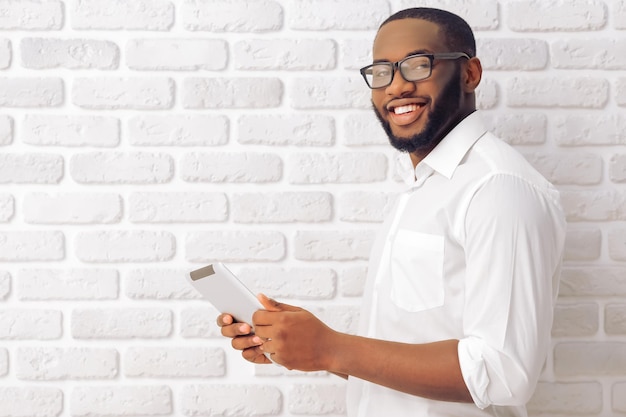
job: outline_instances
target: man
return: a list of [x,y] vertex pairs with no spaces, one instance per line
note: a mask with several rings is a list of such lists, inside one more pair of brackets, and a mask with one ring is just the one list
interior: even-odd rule
[[550,346],[550,334],[564,242],[565,225],[556,190],[513,149],[486,131],[475,105],[475,90],[483,74],[480,62],[475,56],[475,41],[470,27],[460,17],[438,9],[418,8],[398,12],[381,24],[373,45],[374,63],[360,70],[372,92],[372,105],[393,146],[408,153],[410,160],[407,181],[410,187],[399,198],[372,251],[358,337],[330,330],[308,311],[258,296],[267,310],[258,311],[253,318],[256,334],[252,335],[247,324],[235,323],[226,313],[217,318],[223,335],[233,338],[232,345],[253,363],[271,363],[263,354],[287,368],[306,371],[325,370],[348,378],[348,410],[350,416],[526,416],[525,405],[532,395]]

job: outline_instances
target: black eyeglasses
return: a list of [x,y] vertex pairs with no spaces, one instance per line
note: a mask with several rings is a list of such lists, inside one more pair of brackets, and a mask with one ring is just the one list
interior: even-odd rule
[[433,63],[434,59],[448,59],[452,60],[460,58],[470,59],[470,56],[465,53],[459,52],[453,52],[449,53],[427,54],[420,54],[412,55],[394,63],[390,62],[378,62],[361,68],[360,72],[367,84],[372,89],[383,88],[389,86],[392,82],[396,69],[399,69],[402,77],[407,81],[412,82],[426,79],[431,76]]

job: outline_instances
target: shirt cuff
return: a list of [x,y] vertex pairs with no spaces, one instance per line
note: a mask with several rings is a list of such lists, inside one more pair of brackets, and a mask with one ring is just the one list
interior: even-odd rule
[[458,353],[462,375],[466,385],[476,406],[483,409],[491,405],[500,405],[508,403],[513,396],[507,384],[506,371],[506,367],[497,352],[492,352],[480,339],[474,338],[466,338],[460,340],[458,346]]

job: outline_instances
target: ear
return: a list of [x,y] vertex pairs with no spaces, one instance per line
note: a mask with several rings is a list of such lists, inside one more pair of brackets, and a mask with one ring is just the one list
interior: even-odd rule
[[482,74],[482,66],[479,59],[477,57],[473,57],[468,60],[465,66],[464,71],[462,75],[462,86],[465,93],[473,93],[479,84],[481,80]]

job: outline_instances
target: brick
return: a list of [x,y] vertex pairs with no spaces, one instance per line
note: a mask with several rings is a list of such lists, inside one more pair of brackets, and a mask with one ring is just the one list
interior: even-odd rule
[[383,0],[344,0],[340,2],[336,0],[294,0],[287,16],[287,25],[290,29],[322,31],[333,30],[366,30],[377,29],[379,24],[389,15],[389,4]]
[[216,323],[216,319],[219,313],[211,306],[207,303],[207,308],[189,308],[181,310],[180,315],[180,335],[184,338],[197,338],[204,339],[217,338],[223,340],[220,330]]
[[507,4],[506,22],[508,27],[515,31],[573,31],[598,30],[604,27],[607,20],[606,5],[600,0],[575,0],[571,1],[555,0],[548,1],[532,0],[518,0]]
[[606,305],[604,313],[604,329],[607,334],[614,335],[622,335],[626,334],[626,304],[621,304],[614,303]]
[[611,157],[609,164],[609,177],[612,182],[618,183],[622,183],[626,182],[626,154],[616,154]]
[[361,297],[364,293],[365,284],[367,275],[367,266],[356,266],[354,267],[344,268],[339,273],[339,294],[345,297]]
[[250,39],[236,42],[233,47],[234,67],[239,70],[318,70],[329,70],[336,67],[336,43],[329,39]]
[[620,106],[626,106],[626,78],[619,78],[615,81],[616,85],[616,88],[614,89],[615,93],[615,99],[619,107]]
[[277,387],[265,385],[239,385],[223,384],[217,385],[200,384],[196,385],[187,385],[181,389],[180,405],[183,415],[194,415],[205,414],[210,409],[210,414],[227,416],[236,415],[248,416],[259,415],[280,415],[284,396]]
[[63,2],[56,0],[43,1],[31,0],[2,0],[0,3],[0,29],[19,30],[60,30],[63,26]]
[[571,222],[578,221],[601,221],[622,220],[626,219],[626,194],[621,192],[609,189],[601,189],[597,190],[572,191],[566,190],[561,190],[561,199],[567,220]]
[[23,67],[34,69],[66,68],[71,69],[94,69],[109,70],[118,68],[120,55],[118,46],[113,42],[90,39],[31,38],[30,38],[23,38],[20,43],[21,62]]
[[0,39],[0,69],[6,69],[11,66],[12,54],[12,45],[10,39]]
[[[461,1],[451,0],[421,0],[419,6],[439,8],[447,10],[463,17],[474,30],[492,30],[496,29],[500,26],[499,15],[499,2],[495,0],[465,0]],[[393,11],[413,7],[417,7],[415,1],[411,0],[400,0],[398,7]]]
[[10,116],[0,115],[0,146],[12,144],[13,140],[13,120]]
[[131,152],[126,153],[118,152],[90,152],[73,155],[70,161],[70,173],[75,182],[87,184],[155,184],[169,182],[173,176],[174,164],[171,156],[165,153]]
[[594,146],[611,145],[622,145],[626,144],[626,117],[619,113],[603,112],[602,114],[586,115],[556,115],[554,119],[554,125],[555,127],[553,137],[557,144],[561,146],[583,146],[590,145]]
[[129,347],[123,355],[123,367],[125,376],[129,377],[156,378],[203,378],[224,376],[226,368],[225,355],[223,349],[217,348],[171,347]]
[[617,266],[611,267],[603,267],[594,266],[590,267],[567,267],[563,269],[561,276],[559,296],[564,297],[573,297],[588,296],[595,297],[610,296],[610,297],[626,295],[626,268]]
[[615,0],[611,3],[612,7],[612,12],[611,14],[613,18],[613,26],[617,29],[626,29],[626,0]]
[[527,406],[530,415],[565,415],[569,416],[580,415],[594,415],[601,412],[603,408],[603,402],[602,385],[597,382],[540,382],[538,384],[534,394]]
[[136,192],[131,194],[128,199],[129,221],[136,223],[196,223],[225,221],[228,216],[228,201],[224,193],[201,193],[179,192]]
[[332,269],[326,268],[288,268],[266,267],[256,267],[254,268],[244,268],[236,274],[254,293],[263,293],[275,298],[279,298],[329,300],[335,296],[336,290],[336,274]]
[[488,130],[501,139],[512,145],[538,145],[546,142],[547,132],[547,117],[542,114],[491,114],[487,113],[484,118]]
[[119,120],[113,117],[93,116],[72,116],[40,114],[36,115],[26,115],[23,119],[21,126],[21,138],[24,143],[40,146],[68,146],[113,147],[118,145],[120,141],[120,133]]
[[252,144],[276,146],[330,146],[334,144],[335,134],[334,117],[319,115],[297,115],[242,115],[238,121],[238,142],[244,144]]
[[352,108],[369,109],[371,106],[371,90],[366,86],[361,78],[356,76],[350,77],[338,77],[314,77],[300,78],[295,80],[291,87],[289,97],[292,108],[300,110],[313,109],[348,109]]
[[82,262],[156,262],[169,261],[174,255],[176,250],[175,237],[168,232],[134,230],[130,231],[116,231],[89,231],[79,232],[76,237],[75,244],[76,255]]
[[548,63],[549,54],[547,42],[537,39],[524,39],[510,38],[506,39],[498,38],[480,38],[476,40],[477,54],[480,58],[482,66],[484,70],[503,70],[528,71],[545,69]]
[[489,79],[483,79],[480,84],[476,91],[476,104],[478,109],[483,110],[491,109],[497,106],[499,102],[499,87],[496,82]]
[[259,261],[280,261],[286,256],[286,246],[285,237],[282,233],[270,231],[242,231],[231,230],[227,231],[216,231],[194,232],[187,235],[185,245],[185,257],[188,262],[210,262],[216,259],[226,262]]
[[0,310],[0,340],[40,340],[38,341],[59,339],[62,335],[62,313],[59,311],[28,308],[18,309],[5,309]]
[[62,105],[64,101],[64,83],[62,79],[58,78],[13,77],[0,77],[0,107],[27,108],[52,107],[58,107]]
[[611,401],[612,411],[622,413],[626,412],[626,383],[621,382],[617,382],[612,385],[611,396]]
[[324,192],[294,192],[266,193],[237,193],[232,196],[232,218],[237,223],[283,223],[306,222],[322,222],[331,220],[333,208],[332,194]]
[[626,343],[605,341],[603,342],[567,342],[559,343],[555,346],[554,353],[554,361],[555,373],[559,376],[567,377],[572,376],[584,376],[588,378],[592,376],[614,376],[623,375],[626,370]]
[[9,272],[0,270],[0,300],[3,300],[2,301],[7,299],[11,291],[11,276]]
[[603,78],[583,77],[548,77],[536,76],[534,77],[513,77],[506,83],[506,104],[511,107],[589,108],[603,108],[607,102],[609,86],[607,81]]
[[389,141],[387,136],[373,112],[369,111],[355,114],[349,114],[345,117],[343,127],[344,134],[341,136],[343,140],[342,144],[348,146],[370,146],[372,145],[389,146]]
[[95,77],[93,78],[78,78],[74,80],[72,91],[72,101],[76,106],[87,109],[114,110],[124,109],[145,110],[170,109],[174,103],[174,81],[169,78],[137,77],[122,78],[118,77]]
[[613,228],[608,231],[608,250],[610,258],[614,260],[621,261],[626,261],[626,229],[617,228]]
[[146,415],[169,415],[173,412],[172,397],[171,389],[167,386],[159,385],[129,385],[117,384],[113,386],[77,386],[72,390],[69,400],[71,415],[77,417],[116,415],[123,416]]
[[290,155],[288,171],[288,176],[290,184],[366,183],[385,180],[388,167],[388,162],[386,156],[380,153],[363,152],[353,153],[295,153]]
[[1,350],[0,348],[0,377],[3,377],[7,375],[9,370],[9,357],[8,352],[6,349],[2,348]]
[[13,196],[9,194],[0,194],[0,222],[6,222],[10,221],[13,217],[15,212],[15,204]]
[[65,255],[65,241],[63,232],[49,231],[17,231],[13,230],[0,232],[0,260],[7,262],[52,261],[62,260]]
[[36,268],[38,269],[25,269],[19,270],[16,282],[16,287],[18,299],[26,301],[37,300],[45,301],[54,300],[113,300],[118,298],[119,290],[119,279],[117,271],[110,269],[88,268],[53,269]]
[[6,183],[27,184],[55,184],[59,182],[63,176],[64,165],[62,157],[58,155],[35,153],[24,153],[20,154],[4,153],[0,155],[0,184]]
[[341,193],[338,199],[338,213],[340,221],[349,222],[382,222],[386,217],[390,210],[396,196],[394,193],[355,191]]
[[595,229],[589,230],[568,230],[565,241],[564,260],[569,261],[587,261],[599,259],[601,254],[602,240],[601,230]]
[[601,156],[589,153],[566,153],[542,153],[524,154],[525,158],[547,179],[555,185],[565,184],[584,185],[595,185],[600,183],[603,178],[603,160]]
[[135,30],[168,31],[174,24],[175,7],[172,2],[164,0],[115,0],[104,2],[97,0],[80,0],[72,3],[68,10],[71,23],[73,29],[84,29],[91,30],[98,29],[117,30],[122,29]]
[[165,338],[171,335],[173,318],[171,310],[159,308],[125,308],[107,309],[102,308],[98,309],[75,309],[71,315],[71,333],[73,338],[78,339],[130,339],[139,338],[146,339]]
[[595,38],[591,39],[577,39],[559,40],[552,43],[550,48],[551,54],[551,63],[554,68],[573,69],[600,69],[613,70],[626,69],[626,58],[621,51],[626,50],[626,39]]
[[118,373],[118,357],[116,349],[84,348],[24,347],[20,347],[16,353],[16,378],[23,380],[52,381],[59,380],[114,379]]
[[184,28],[191,31],[230,32],[238,32],[247,33],[276,31],[281,29],[283,25],[283,10],[279,2],[268,0],[251,2],[244,0],[187,0],[182,4],[181,16]]
[[226,68],[228,57],[227,43],[223,40],[205,39],[133,39],[126,44],[126,62],[129,68],[137,70],[175,70],[179,71],[198,70],[222,70]]
[[29,193],[24,196],[22,213],[26,222],[33,224],[101,224],[118,223],[122,216],[122,202],[119,194],[73,193],[39,193]]
[[343,69],[356,71],[369,64],[373,61],[372,54],[372,47],[374,39],[374,34],[370,34],[366,39],[361,38],[340,40],[339,48],[340,54],[340,62],[343,63]]
[[132,145],[141,146],[209,146],[224,145],[228,143],[229,129],[228,117],[212,115],[184,115],[142,115],[131,118],[128,123],[128,140]]
[[61,389],[46,387],[13,387],[4,385],[0,390],[0,403],[3,404],[2,412],[2,416],[23,416],[27,415],[50,416],[58,416],[62,414],[64,397]]
[[190,153],[183,156],[181,164],[181,176],[184,181],[191,182],[230,183],[260,183],[277,182],[282,178],[283,166],[282,161],[278,155],[266,153],[227,153]]
[[279,78],[188,78],[183,81],[182,102],[184,109],[240,108],[270,108],[277,107],[282,103],[283,85]]
[[[190,271],[186,270],[148,268],[146,269],[135,269],[128,272],[125,281],[124,287],[126,296],[132,299],[141,300],[146,299],[167,300],[190,299],[198,299],[202,296],[184,279]],[[180,279],[172,279],[177,276]]]
[[556,304],[554,315],[554,321],[551,334],[555,337],[574,337],[591,336],[597,333],[599,326],[599,309],[597,303],[580,303],[576,304]]
[[357,231],[301,231],[297,232],[294,238],[294,259],[312,261],[324,260],[328,261],[333,260],[343,261],[364,259],[368,259],[375,234],[373,231],[361,230]]
[[346,385],[316,384],[295,384],[290,389],[288,393],[288,408],[290,412],[299,415],[318,415],[337,414],[342,415],[346,413]]

